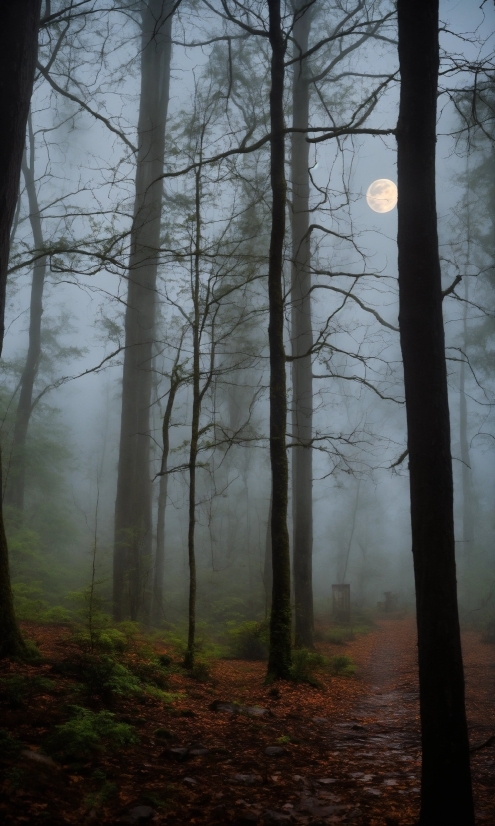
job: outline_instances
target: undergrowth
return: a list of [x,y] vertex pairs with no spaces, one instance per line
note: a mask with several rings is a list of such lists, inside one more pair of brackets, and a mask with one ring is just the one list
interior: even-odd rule
[[233,623],[228,623],[229,628],[227,633],[229,642],[229,651],[232,657],[251,661],[264,660],[268,659],[269,628],[268,623],[265,619],[263,622],[251,621],[246,621],[237,626]]
[[116,750],[139,741],[133,726],[115,720],[115,715],[106,710],[95,712],[80,706],[72,706],[73,717],[66,723],[56,726],[54,731],[45,739],[44,746],[46,752],[59,760],[68,761],[87,759],[105,750]]

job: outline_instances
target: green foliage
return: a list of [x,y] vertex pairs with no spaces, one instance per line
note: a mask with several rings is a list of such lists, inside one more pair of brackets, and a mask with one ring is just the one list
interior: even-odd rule
[[208,614],[214,624],[223,625],[231,623],[240,624],[249,617],[250,611],[245,601],[238,597],[225,597],[211,603],[208,607]]
[[261,622],[249,621],[244,622],[236,627],[230,627],[228,632],[230,653],[234,658],[249,660],[266,660],[268,656],[269,628],[267,620]]
[[64,724],[56,726],[54,732],[46,738],[44,746],[48,753],[61,760],[75,760],[86,759],[106,749],[113,750],[136,743],[138,739],[132,726],[115,721],[115,715],[107,711],[93,712],[80,706],[73,706],[72,710],[74,714],[73,718]]
[[319,635],[320,640],[336,645],[343,645],[355,638],[353,631],[349,628],[339,627],[335,627]]
[[349,677],[355,675],[356,667],[350,656],[342,654],[340,655],[336,655],[330,658],[329,665],[331,673],[335,675]]
[[191,668],[187,668],[186,675],[190,678],[199,682],[208,682],[211,678],[211,667],[209,663],[206,659],[202,658],[203,659],[195,659],[195,660]]
[[31,702],[36,695],[53,692],[56,684],[48,678],[37,676],[16,675],[0,679],[0,700],[5,703],[11,708],[22,708]]
[[84,807],[89,810],[99,808],[117,793],[118,788],[116,784],[108,781],[105,772],[100,769],[96,769],[93,773],[91,778],[99,787],[97,790],[87,795],[84,799]]
[[305,682],[316,687],[321,686],[316,675],[328,666],[328,661],[322,654],[304,649],[295,649],[292,653],[292,665],[290,671],[291,679],[297,682]]
[[133,674],[145,684],[157,687],[159,689],[168,689],[169,677],[170,672],[160,665],[160,662],[155,660],[137,660],[129,663],[129,667]]
[[59,670],[66,675],[74,677],[81,683],[82,690],[91,698],[95,698],[109,704],[113,703],[118,698],[122,698],[142,693],[142,687],[138,678],[126,667],[109,656],[102,654],[93,654],[88,653],[69,658],[58,665]]

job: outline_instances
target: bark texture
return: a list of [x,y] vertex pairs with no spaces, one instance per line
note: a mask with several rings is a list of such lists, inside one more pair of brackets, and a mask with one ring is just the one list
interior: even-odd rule
[[268,280],[269,310],[270,394],[270,453],[272,477],[272,503],[271,528],[273,585],[270,624],[270,639],[268,669],[268,679],[290,678],[291,656],[290,556],[287,523],[288,491],[288,464],[286,444],[286,425],[287,409],[286,386],[286,362],[284,344],[283,249],[285,229],[286,194],[283,96],[284,90],[284,63],[286,44],[281,21],[280,0],[267,0],[269,12],[269,38],[271,49],[270,119],[271,129],[270,154],[270,173],[272,196],[272,221],[270,243]]
[[[0,131],[0,355],[2,350],[4,334],[4,319],[7,275],[10,245],[10,233],[18,197],[21,165],[25,141],[26,127],[34,79],[41,1],[37,0],[18,0],[14,3],[3,0],[1,10],[0,43],[0,110],[2,114],[2,127]],[[0,502],[0,658],[21,654],[25,648],[15,619],[9,571],[8,549],[4,528],[2,506]],[[0,462],[0,485],[1,481],[1,466]]]
[[[309,231],[309,145],[304,132],[292,134],[291,158],[292,202],[291,222],[292,228],[291,309],[292,377],[292,440],[295,445],[292,449],[293,563],[295,610],[295,647],[313,648],[313,611],[312,564],[313,527],[312,498],[312,425],[313,403],[312,360],[309,354],[313,343],[311,308],[310,236]],[[294,64],[292,96],[293,106],[293,127],[304,130],[309,126],[309,87],[307,59]],[[307,52],[312,10],[307,8],[307,0],[298,3],[293,31],[293,58]]]
[[165,131],[169,96],[172,15],[174,6],[172,0],[148,0],[142,3],[141,80],[135,203],[131,239],[125,324],[125,348],[123,376],[121,424],[115,522],[113,593],[114,616],[117,621],[127,617],[136,620],[145,609],[144,600],[152,559],[152,496],[150,472],[150,411],[152,384],[152,346],[154,334],[156,301],[156,281],[159,258],[161,210],[162,206]]
[[436,105],[439,57],[438,34],[438,3],[433,0],[399,0],[398,9],[401,86],[398,132],[398,251],[399,265],[400,335],[404,369],[409,458],[412,538],[416,592],[422,745],[423,753],[420,826],[471,826],[474,821],[464,697],[464,680],[457,603],[453,509],[453,491],[449,417],[435,192]]
[[[32,410],[33,390],[41,355],[41,325],[43,309],[43,295],[47,262],[46,256],[41,255],[36,262],[33,269],[30,304],[29,341],[26,359],[20,382],[19,400],[16,412],[10,460],[4,502],[22,514],[24,507],[24,500],[26,469],[26,442]],[[35,180],[34,161],[35,157],[34,136],[30,119],[28,120],[29,152],[24,153],[22,167],[29,207],[29,217],[34,243],[34,252],[38,254],[43,250],[44,240]]]

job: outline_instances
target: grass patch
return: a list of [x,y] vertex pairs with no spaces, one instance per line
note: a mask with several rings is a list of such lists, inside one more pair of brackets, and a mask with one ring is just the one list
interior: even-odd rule
[[318,674],[321,674],[328,666],[328,662],[327,658],[320,654],[306,649],[295,649],[292,654],[291,679],[297,682],[304,682],[317,687],[321,687],[321,683],[318,679]]
[[342,654],[331,657],[328,664],[331,674],[338,676],[352,677],[356,671],[356,666],[351,658],[348,655]]

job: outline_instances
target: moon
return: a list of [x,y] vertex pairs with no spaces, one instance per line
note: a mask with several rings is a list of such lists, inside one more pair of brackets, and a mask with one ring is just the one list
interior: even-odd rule
[[394,182],[388,179],[377,179],[368,188],[366,195],[367,205],[374,211],[380,213],[385,213],[391,211],[396,206],[398,197],[397,187]]

